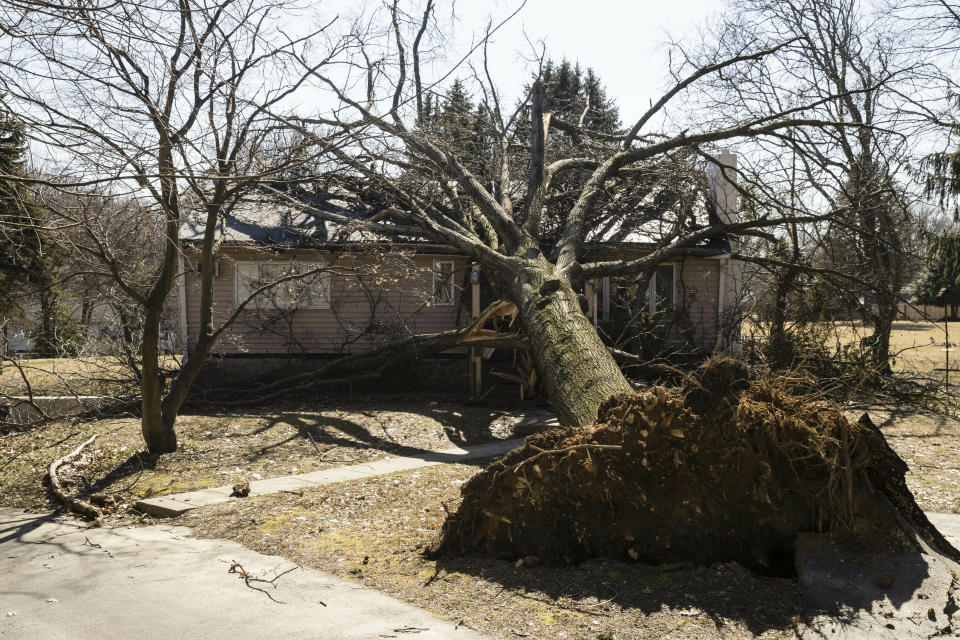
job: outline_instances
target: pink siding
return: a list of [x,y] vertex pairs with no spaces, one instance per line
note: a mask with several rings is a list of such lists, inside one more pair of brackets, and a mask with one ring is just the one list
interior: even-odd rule
[[[469,309],[458,309],[464,273],[470,263],[462,256],[415,255],[374,257],[364,253],[342,254],[330,268],[331,308],[285,310],[248,308],[243,311],[214,347],[214,352],[223,354],[238,353],[282,354],[289,353],[334,353],[367,348],[385,336],[371,331],[371,325],[390,332],[430,333],[450,329],[466,322],[469,317]],[[235,261],[289,260],[289,254],[255,249],[228,248],[221,251],[220,262],[221,271],[214,284],[214,317],[218,327],[235,309]],[[451,260],[455,262],[455,300],[453,305],[443,306],[432,304],[433,260]],[[191,345],[195,343],[199,329],[199,274],[189,269],[186,278],[187,317]],[[329,260],[331,253],[298,250],[295,258],[301,262]],[[195,264],[197,257],[187,254],[188,264]],[[362,286],[358,277],[361,273],[366,286]]]

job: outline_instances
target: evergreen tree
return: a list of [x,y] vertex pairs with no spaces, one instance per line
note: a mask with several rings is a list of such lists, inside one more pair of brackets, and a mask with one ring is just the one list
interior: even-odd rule
[[0,113],[0,318],[6,318],[17,310],[16,301],[28,286],[44,288],[52,285],[45,253],[42,210],[34,203],[30,191],[16,178],[25,174],[25,163],[26,139],[23,126],[9,113]]
[[942,235],[934,241],[925,270],[915,290],[915,300],[917,304],[950,306],[950,315],[952,319],[957,319],[960,302],[960,232],[953,232]]
[[[934,153],[924,157],[921,167],[926,172],[923,176],[926,194],[939,198],[941,206],[951,199],[956,203],[960,193],[960,148]],[[949,133],[955,135],[960,134],[960,122],[955,121],[948,128]],[[960,219],[960,208],[954,206],[954,219]],[[955,96],[956,108],[960,110],[960,96]]]
[[[584,72],[580,65],[563,60],[559,63],[547,59],[542,67],[539,78],[543,86],[543,113],[551,113],[551,118],[577,124],[582,121],[582,128],[606,134],[613,134],[620,129],[619,113],[615,104],[608,97],[599,79],[590,68]],[[561,227],[574,203],[579,187],[590,174],[588,170],[572,169],[553,181],[553,188],[558,194],[548,205],[542,228],[542,239],[547,246],[553,242],[556,230]],[[551,126],[545,151],[548,162],[565,157],[594,155],[598,150],[584,145],[583,140],[562,130],[556,126]],[[530,112],[528,109],[519,120],[514,138],[520,147],[526,149],[530,143]],[[526,152],[516,153],[514,160],[518,166],[515,175],[523,175],[529,159]],[[536,75],[525,89],[529,93],[538,77]]]
[[[583,117],[583,125],[586,129],[611,134],[616,132],[620,127],[619,110],[607,96],[604,88],[592,69],[582,70],[579,64],[572,64],[564,59],[558,64],[549,59],[544,64],[541,75],[541,80],[544,87],[544,113],[550,112],[555,117],[576,123]],[[532,86],[532,82],[527,87],[528,92]]]
[[19,178],[26,176],[26,137],[23,125],[8,112],[0,115],[0,324],[22,312],[20,303],[27,299],[40,303],[34,330],[29,334],[40,356],[58,356],[75,355],[81,343],[81,333],[77,324],[70,316],[69,308],[61,302],[62,294],[55,281],[61,252],[53,247],[44,229],[46,218],[43,209],[35,203],[32,192]]

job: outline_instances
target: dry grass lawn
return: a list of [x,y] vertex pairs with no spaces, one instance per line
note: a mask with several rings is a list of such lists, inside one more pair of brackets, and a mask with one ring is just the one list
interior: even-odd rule
[[[19,368],[8,361],[0,361],[0,394],[12,396],[22,396],[28,393],[27,381],[33,394],[38,395],[124,395],[136,391],[136,384],[129,367],[121,358],[107,356],[80,358],[47,358],[18,360]],[[179,357],[166,356],[161,359],[161,368],[172,369],[179,367]]]
[[931,411],[897,408],[880,408],[869,412],[893,449],[902,457],[909,467],[906,480],[919,505],[926,511],[950,513],[960,513],[960,421],[957,417]]
[[[914,321],[899,321],[894,323],[891,338],[891,353],[895,355],[893,366],[895,371],[928,375],[944,367],[945,332],[943,323],[937,323]],[[832,349],[845,345],[859,345],[859,340],[872,334],[872,327],[860,322],[835,322],[821,324],[817,329],[822,334],[825,345]],[[960,342],[960,322],[950,322],[949,326],[951,346],[955,349],[951,354],[951,371],[957,371],[957,381],[960,382],[960,349],[955,348]],[[743,330],[746,337],[750,336],[752,332],[762,333],[759,327],[746,323]],[[936,376],[942,376],[942,371],[938,371]]]
[[[435,536],[447,510],[456,508],[461,484],[476,473],[483,460],[470,464],[442,465],[303,491],[237,500],[192,511],[179,520],[200,536],[232,538],[250,547],[371,586],[497,638],[534,638],[575,640],[795,638],[803,607],[796,581],[756,576],[734,565],[656,567],[601,559],[570,567],[516,565],[515,558],[424,559],[422,551]],[[376,396],[338,402],[276,405],[252,411],[184,416],[179,425],[181,451],[158,459],[142,454],[138,422],[132,418],[107,419],[81,424],[60,423],[25,433],[0,435],[0,505],[45,509],[51,506],[39,483],[46,464],[74,447],[91,433],[99,433],[91,465],[77,482],[112,494],[127,507],[109,519],[116,524],[155,520],[135,515],[128,507],[136,498],[226,484],[244,479],[284,475],[464,443],[511,437],[513,420],[505,407],[466,406],[452,399]],[[869,411],[896,451],[910,464],[908,482],[923,509],[960,513],[960,421],[925,411],[886,408]]]
[[380,396],[368,399],[302,406],[294,404],[276,405],[260,410],[204,415],[183,415],[178,422],[179,451],[158,458],[144,453],[140,424],[137,418],[112,418],[81,423],[57,422],[39,429],[0,436],[0,504],[25,508],[49,508],[49,501],[41,486],[41,479],[49,462],[67,453],[91,435],[100,434],[92,449],[92,464],[83,470],[79,483],[87,483],[91,489],[113,494],[119,502],[129,505],[138,498],[232,484],[238,481],[295,474],[401,455],[511,437],[514,419],[501,410],[425,398]]

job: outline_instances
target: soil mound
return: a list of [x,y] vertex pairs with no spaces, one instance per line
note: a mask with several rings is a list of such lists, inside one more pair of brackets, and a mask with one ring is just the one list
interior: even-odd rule
[[712,358],[681,388],[656,387],[643,392],[612,397],[600,410],[597,424],[584,428],[563,428],[528,437],[526,443],[464,484],[460,508],[449,516],[431,554],[490,554],[515,558],[533,556],[546,561],[573,562],[600,556],[654,563],[735,561],[761,573],[784,575],[793,573],[793,543],[800,532],[830,532],[853,536],[862,547],[887,550],[911,546],[910,537],[898,523],[905,522],[948,556],[960,560],[960,554],[945,541],[918,508],[904,481],[906,466],[867,417],[853,423],[837,409],[808,396],[792,394],[790,379],[762,377],[733,357]]

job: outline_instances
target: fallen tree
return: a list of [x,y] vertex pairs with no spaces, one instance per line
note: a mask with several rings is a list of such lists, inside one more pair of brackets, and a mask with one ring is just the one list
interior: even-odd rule
[[578,428],[562,428],[530,437],[526,443],[464,484],[462,505],[447,520],[431,554],[480,554],[571,563],[598,556],[655,563],[735,561],[758,572],[785,575],[793,573],[793,543],[799,533],[833,532],[854,537],[866,552],[909,548],[914,533],[951,558],[960,561],[960,554],[937,532],[915,502],[903,479],[907,468],[866,416],[856,423],[814,397],[790,392],[795,380],[760,376],[735,359],[718,357],[707,362],[684,386],[616,395],[603,405],[595,425]]

